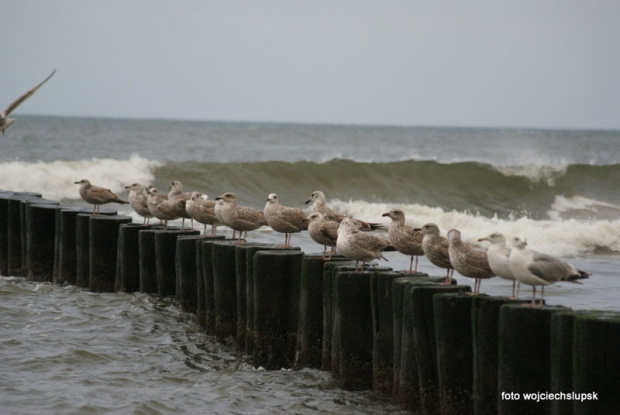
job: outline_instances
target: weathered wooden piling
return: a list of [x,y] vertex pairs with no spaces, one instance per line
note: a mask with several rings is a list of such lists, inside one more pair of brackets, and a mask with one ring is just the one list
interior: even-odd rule
[[299,301],[299,321],[297,333],[295,368],[300,369],[306,367],[320,369],[322,362],[323,338],[323,290],[324,272],[329,268],[326,264],[353,264],[341,255],[333,255],[330,260],[325,260],[322,253],[304,255],[302,264],[300,296]]
[[237,307],[237,325],[236,334],[237,346],[248,354],[254,354],[254,257],[256,252],[266,250],[282,250],[284,249],[273,244],[252,243],[238,244],[235,250],[235,265],[236,285]]
[[0,194],[0,275],[8,275],[8,240],[9,242],[8,233],[8,211],[9,199],[13,196],[13,192],[2,191]]
[[228,337],[236,337],[237,317],[237,297],[236,282],[235,255],[236,245],[234,242],[222,241],[215,241],[212,246],[212,256],[214,307],[214,323],[215,335],[220,339],[224,339]]
[[469,295],[448,293],[449,294],[438,294],[433,297],[433,305],[436,340],[437,366],[439,393],[439,407],[441,415],[462,415],[473,414],[472,386],[473,372],[473,357],[471,312],[473,300],[473,296]]
[[474,372],[472,392],[475,415],[495,415],[498,411],[498,352],[500,309],[504,304],[519,304],[523,302],[512,300],[506,297],[501,297],[480,295],[473,297],[472,311],[473,361]]
[[389,395],[392,393],[394,373],[394,315],[393,305],[394,299],[393,284],[396,279],[400,278],[404,275],[398,272],[390,271],[389,272],[373,273],[371,280],[371,304],[373,328],[373,389]]
[[157,271],[155,251],[155,233],[162,228],[157,225],[153,225],[150,229],[140,230],[138,238],[139,252],[139,292],[150,294],[155,294],[158,292],[157,283]]
[[140,260],[139,237],[141,231],[152,228],[151,226],[134,223],[124,223],[120,225],[118,240],[118,249],[116,269],[115,291],[130,293],[140,291]]
[[[28,223],[31,215],[30,210],[30,205],[52,205],[57,207],[61,207],[58,201],[41,198],[28,198],[21,201],[20,206],[20,214],[22,218],[22,234],[21,238],[22,246],[22,273],[28,278],[32,279],[37,278],[42,281],[52,281],[53,267],[53,259],[52,262],[52,271],[50,272],[44,271],[46,275],[45,276],[37,277],[31,276],[29,270],[29,236],[31,235],[29,232],[30,227]],[[42,236],[39,238],[35,235],[35,239],[46,240],[48,237]],[[53,222],[51,226],[55,229],[55,214],[53,219],[50,220]],[[55,231],[53,237],[55,239]],[[44,258],[42,254],[40,258]]]
[[89,220],[89,280],[88,287],[91,291],[100,292],[114,292],[115,290],[119,232],[121,225],[131,223],[132,219],[128,216],[110,215],[92,215]]
[[56,213],[56,249],[53,280],[54,283],[61,283],[75,284],[76,280],[76,216],[83,212],[83,208],[77,207],[64,207]]
[[[196,269],[197,303],[196,307],[197,323],[207,328],[207,290],[210,294],[210,304],[213,308],[213,284],[211,258],[211,243],[216,240],[222,240],[226,237],[222,235],[203,235],[201,239],[196,239]],[[209,290],[205,285],[206,283],[205,268],[208,268],[208,272],[211,276]],[[206,332],[213,331],[214,325],[214,314],[211,312],[211,328]],[[208,241],[208,251],[203,253],[203,245]]]
[[332,375],[341,388],[351,390],[371,389],[373,385],[373,324],[371,290],[371,281],[374,274],[392,270],[388,268],[376,267],[363,271],[341,271],[336,274],[333,289],[332,364]]
[[412,286],[410,293],[412,301],[412,321],[415,352],[420,384],[420,398],[421,408],[424,413],[439,413],[439,385],[437,361],[437,351],[433,297],[441,293],[465,293],[471,290],[470,286],[446,285],[435,284],[429,285],[417,284]]
[[292,368],[294,364],[296,338],[298,323],[301,268],[303,253],[299,250],[260,250],[254,256],[254,343],[255,347],[254,356],[254,365],[268,369]]
[[[552,315],[551,322],[551,336],[550,340],[551,358],[551,378],[550,382],[551,386],[550,392],[554,393],[572,391],[574,390],[573,381],[573,361],[574,359],[573,346],[574,340],[573,331],[576,315],[581,312],[573,311],[560,311]],[[573,415],[573,400],[552,400],[550,403],[552,415]]]
[[192,235],[199,235],[200,232],[196,230],[184,230],[176,228],[168,227],[168,229],[155,231],[155,255],[157,282],[157,292],[160,298],[171,297],[176,297],[177,293],[176,253],[177,245],[177,238],[181,236]]
[[175,261],[176,261],[177,300],[184,311],[196,313],[198,305],[198,288],[196,256],[197,240],[202,240],[203,236],[199,234],[191,235],[180,236],[177,238],[176,255]]
[[577,394],[577,398],[573,401],[573,409],[575,415],[620,413],[620,394],[618,388],[620,384],[620,354],[617,349],[620,342],[620,313],[614,312],[598,312],[594,311],[576,314],[573,334],[574,338],[573,361],[573,391]]
[[52,282],[54,266],[56,235],[56,213],[61,207],[57,204],[41,204],[33,203],[26,206],[26,238],[27,242],[25,251],[27,279],[34,281],[47,281]]
[[[90,275],[90,216],[96,216],[89,213],[79,213],[76,217],[76,234],[75,238],[76,246],[76,260],[75,283],[76,285],[84,288],[88,288]],[[117,215],[117,211],[108,209],[100,209],[100,215]]]
[[551,390],[551,365],[550,336],[551,320],[554,313],[567,310],[562,307],[529,307],[521,305],[507,304],[500,307],[498,370],[498,414],[548,413],[550,409],[550,401],[546,400],[527,399],[526,394],[541,392],[545,393]]
[[25,239],[21,237],[25,231],[25,217],[22,218],[22,202],[28,199],[41,198],[40,194],[36,193],[20,192],[16,192],[8,199],[7,214],[7,271],[6,275],[19,276],[25,275],[25,269],[22,269],[22,258],[25,254]]

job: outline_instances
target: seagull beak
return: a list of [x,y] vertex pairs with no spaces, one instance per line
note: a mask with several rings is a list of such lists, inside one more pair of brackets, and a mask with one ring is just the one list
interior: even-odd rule
[[313,199],[308,199],[305,203],[305,204],[309,204],[312,200]]
[[389,216],[389,213],[385,213],[381,215],[383,216],[381,217],[383,217]]

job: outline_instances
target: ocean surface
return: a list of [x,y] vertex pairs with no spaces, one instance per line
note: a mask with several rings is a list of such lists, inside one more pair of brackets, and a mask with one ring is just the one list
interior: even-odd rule
[[[437,128],[385,126],[312,125],[22,116],[0,139],[0,190],[35,191],[69,206],[84,206],[74,182],[84,178],[126,196],[124,186],[136,182],[153,185],[166,192],[172,179],[181,181],[186,191],[199,191],[213,198],[227,191],[235,192],[240,204],[262,209],[269,193],[277,193],[282,204],[308,209],[304,203],[315,189],[324,191],[332,208],[366,220],[389,223],[381,214],[396,207],[403,210],[410,225],[437,222],[443,234],[456,227],[470,243],[495,231],[527,239],[529,248],[559,256],[593,275],[581,285],[562,283],[545,289],[546,302],[578,309],[620,310],[620,192],[620,131],[583,131],[508,129]],[[28,282],[14,275],[0,277],[0,399],[3,413],[144,414],[328,414],[391,414],[402,413],[384,396],[370,392],[348,392],[337,389],[328,373],[312,370],[257,371],[233,350],[202,334],[190,315],[182,314],[175,305],[140,294],[94,294],[75,287]],[[249,233],[249,241],[281,244],[285,237],[266,227]],[[482,283],[481,292],[493,295],[509,295],[510,283],[496,278]],[[291,242],[308,254],[322,250],[306,233],[295,234]],[[398,270],[407,269],[409,259],[398,252],[389,252],[380,264]],[[430,275],[446,274],[421,257],[419,270]],[[127,205],[107,205],[111,208],[142,221]],[[520,292],[526,299],[532,292],[526,286]],[[455,273],[459,283],[474,284]]]

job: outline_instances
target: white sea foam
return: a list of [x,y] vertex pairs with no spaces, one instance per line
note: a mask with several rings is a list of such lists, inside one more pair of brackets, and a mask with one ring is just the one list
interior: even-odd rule
[[545,182],[550,186],[555,185],[555,180],[559,177],[563,176],[566,172],[569,164],[565,162],[553,164],[549,164],[541,162],[528,164],[505,166],[494,166],[498,171],[506,176],[511,176],[524,177],[533,182]]
[[127,159],[115,159],[105,158],[73,161],[33,162],[12,161],[0,164],[0,189],[5,189],[17,192],[21,191],[38,192],[48,199],[58,200],[67,199],[79,199],[78,188],[74,182],[86,178],[96,185],[108,188],[115,192],[120,192],[124,190],[124,186],[136,182],[147,184],[153,181],[154,177],[153,170],[161,164],[141,157],[137,155],[133,155]]
[[510,219],[491,218],[463,212],[447,211],[439,207],[432,207],[415,204],[400,204],[372,203],[361,201],[351,201],[347,202],[332,200],[329,205],[336,210],[342,211],[364,220],[389,224],[389,220],[380,216],[389,210],[398,208],[405,212],[408,225],[419,227],[430,222],[436,223],[445,236],[450,229],[458,229],[462,232],[464,240],[475,244],[478,238],[486,236],[493,232],[502,232],[509,238],[516,236],[527,239],[529,248],[560,257],[575,257],[593,253],[599,250],[607,250],[620,253],[620,239],[618,229],[620,229],[620,219],[608,220],[592,220],[562,219],[536,220],[525,217]]

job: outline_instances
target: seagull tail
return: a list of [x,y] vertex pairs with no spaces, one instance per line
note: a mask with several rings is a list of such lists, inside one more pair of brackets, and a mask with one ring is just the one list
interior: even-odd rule
[[578,270],[577,269],[577,273],[571,275],[566,278],[566,281],[578,284],[582,284],[581,282],[577,281],[577,280],[590,278],[591,274],[584,271]]

